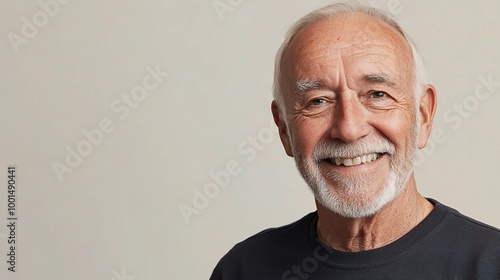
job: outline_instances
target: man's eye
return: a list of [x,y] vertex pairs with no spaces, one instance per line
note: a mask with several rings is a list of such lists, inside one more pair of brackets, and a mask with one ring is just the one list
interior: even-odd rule
[[310,101],[308,105],[317,106],[321,105],[326,103],[326,100],[324,99],[314,99]]
[[378,91],[376,92],[374,92],[370,94],[370,97],[375,98],[383,98],[387,96],[388,95],[384,92]]

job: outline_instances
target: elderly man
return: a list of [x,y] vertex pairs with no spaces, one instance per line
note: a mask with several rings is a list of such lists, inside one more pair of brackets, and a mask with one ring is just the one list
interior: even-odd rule
[[500,279],[500,231],[464,216],[458,212],[418,193],[413,172],[413,162],[417,148],[424,148],[430,133],[436,106],[436,93],[434,87],[425,83],[425,75],[421,59],[415,47],[398,24],[381,11],[356,4],[335,4],[313,12],[298,21],[291,29],[277,56],[272,113],[287,155],[294,158],[299,171],[312,190],[316,199],[317,211],[287,226],[266,230],[238,244],[220,260],[210,279],[215,280],[260,279],[294,279]]

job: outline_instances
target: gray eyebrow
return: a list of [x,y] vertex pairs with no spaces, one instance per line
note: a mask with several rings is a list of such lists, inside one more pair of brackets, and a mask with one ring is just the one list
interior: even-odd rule
[[[363,81],[376,84],[386,84],[390,86],[395,86],[396,84],[392,80],[388,74],[382,72],[380,73],[371,74],[365,75],[362,79]],[[305,92],[323,87],[323,83],[320,81],[308,81],[300,80],[296,82],[296,86],[299,92]]]
[[382,72],[382,73],[373,74],[365,75],[363,78],[363,80],[371,83],[382,84],[387,84],[391,86],[394,86],[395,84],[390,78],[387,74]]
[[323,84],[319,81],[306,81],[300,80],[296,82],[297,89],[301,92],[305,92],[309,90],[316,89],[317,89],[323,86]]

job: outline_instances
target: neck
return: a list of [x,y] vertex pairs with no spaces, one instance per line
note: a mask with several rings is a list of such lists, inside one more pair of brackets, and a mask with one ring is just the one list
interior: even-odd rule
[[416,185],[413,174],[408,181],[404,190],[392,201],[387,204],[378,212],[372,216],[364,218],[345,218],[327,209],[317,202],[318,216],[317,230],[318,238],[327,245],[335,249],[343,251],[354,252],[374,249],[382,247],[391,243],[402,237],[423,220],[433,210],[433,205],[417,192]]

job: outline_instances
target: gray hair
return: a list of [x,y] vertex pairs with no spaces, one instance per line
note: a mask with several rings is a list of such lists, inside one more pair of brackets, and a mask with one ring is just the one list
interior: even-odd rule
[[301,30],[311,24],[326,18],[333,18],[341,14],[351,13],[360,13],[368,15],[388,24],[401,34],[405,39],[411,49],[412,54],[414,75],[413,80],[417,109],[423,87],[426,83],[426,75],[423,60],[415,45],[409,37],[401,27],[389,14],[382,10],[362,5],[356,2],[349,3],[340,3],[334,4],[321,8],[310,13],[298,20],[288,31],[285,36],[285,39],[278,51],[276,56],[273,89],[273,96],[277,103],[280,110],[281,119],[286,113],[286,109],[283,91],[283,79],[281,71],[281,63],[285,52],[289,47],[292,40]]

